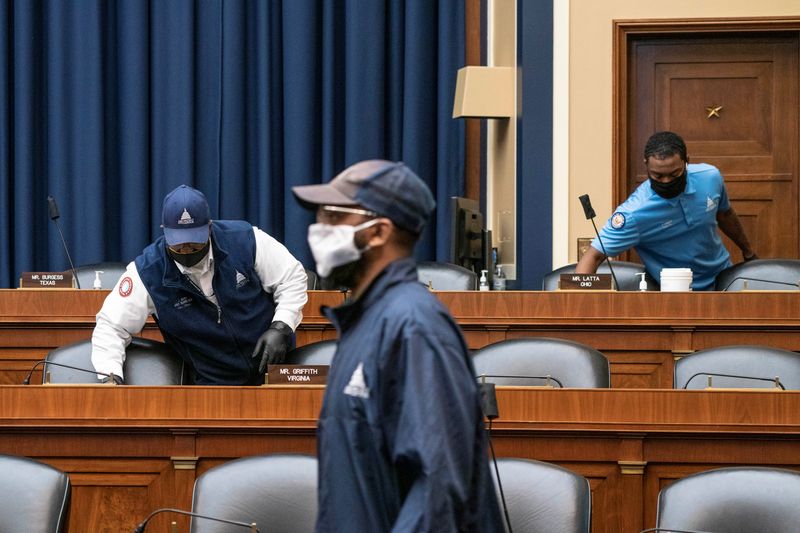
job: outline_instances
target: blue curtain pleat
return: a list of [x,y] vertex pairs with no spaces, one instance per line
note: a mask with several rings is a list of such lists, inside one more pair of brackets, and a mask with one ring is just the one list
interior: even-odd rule
[[451,118],[455,73],[464,64],[464,8],[462,0],[293,0],[289,1],[223,0],[5,0],[0,3],[0,206],[0,286],[14,287],[21,271],[66,269],[68,263],[57,230],[48,217],[46,197],[50,193],[58,200],[63,231],[76,265],[105,261],[131,261],[160,231],[160,211],[164,194],[183,182],[204,190],[215,218],[244,218],[280,239],[305,265],[314,268],[306,242],[307,225],[315,218],[296,204],[290,192],[293,185],[326,182],[348,165],[370,157],[403,160],[431,186],[440,207],[417,250],[418,258],[446,260],[448,196],[463,194],[464,133],[462,123]]

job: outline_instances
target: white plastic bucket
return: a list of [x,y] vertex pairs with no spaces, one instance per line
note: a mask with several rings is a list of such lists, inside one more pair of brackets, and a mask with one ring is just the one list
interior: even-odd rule
[[660,285],[662,292],[676,292],[691,291],[691,286],[693,275],[691,269],[687,268],[663,268],[660,273],[661,281]]

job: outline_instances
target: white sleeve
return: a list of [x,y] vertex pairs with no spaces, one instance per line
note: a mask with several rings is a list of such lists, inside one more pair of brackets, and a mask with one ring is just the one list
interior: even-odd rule
[[261,279],[263,290],[272,295],[276,308],[273,321],[280,321],[285,323],[295,330],[302,320],[302,310],[307,300],[307,276],[301,263],[293,257],[286,247],[269,235],[254,226],[254,231],[256,242],[256,255],[254,268]]
[[155,307],[139,275],[133,261],[127,267],[126,271],[106,298],[100,311],[96,316],[96,325],[92,337],[92,364],[97,372],[111,373],[124,378],[122,369],[125,358],[125,349],[131,341],[131,335],[141,332],[149,315],[155,313]]

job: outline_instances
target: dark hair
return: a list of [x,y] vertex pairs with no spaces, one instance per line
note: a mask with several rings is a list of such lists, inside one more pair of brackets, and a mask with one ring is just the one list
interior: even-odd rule
[[683,161],[688,161],[685,144],[682,138],[678,135],[669,131],[661,131],[650,136],[645,146],[644,153],[645,162],[650,156],[662,159],[677,154],[680,156]]

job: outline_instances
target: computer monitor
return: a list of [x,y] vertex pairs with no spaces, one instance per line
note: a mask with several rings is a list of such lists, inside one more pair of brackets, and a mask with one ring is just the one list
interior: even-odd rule
[[474,271],[479,274],[482,269],[487,270],[490,277],[493,275],[491,263],[491,232],[484,229],[484,219],[477,201],[461,197],[451,197],[451,241],[449,262]]

